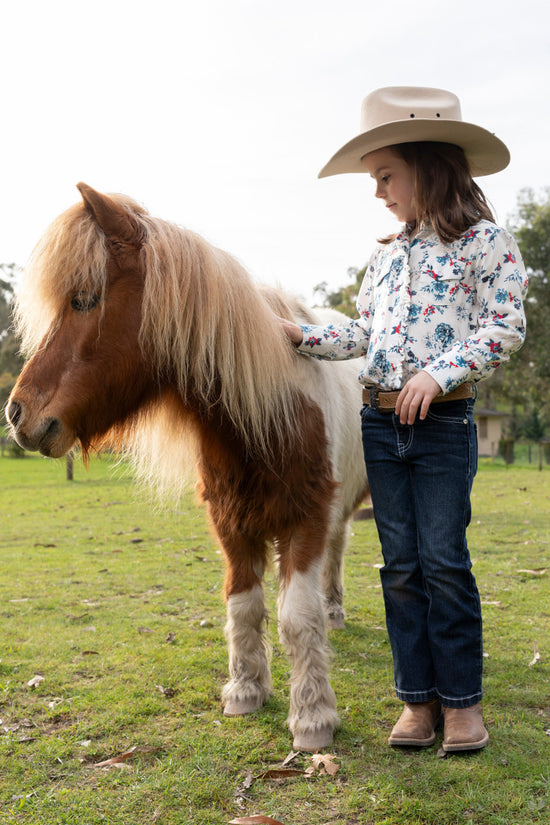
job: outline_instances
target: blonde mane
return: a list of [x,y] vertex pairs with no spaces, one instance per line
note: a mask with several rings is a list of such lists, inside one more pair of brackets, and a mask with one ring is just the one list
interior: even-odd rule
[[[160,375],[176,374],[182,399],[190,389],[208,409],[220,404],[251,451],[268,456],[275,436],[280,446],[293,437],[297,387],[295,356],[272,310],[290,317],[295,308],[279,290],[261,290],[235,259],[192,232],[149,215],[140,205],[125,196],[111,195],[114,200],[130,212],[146,238],[141,250],[144,290],[140,344]],[[108,251],[104,234],[82,203],[59,215],[38,244],[30,260],[16,308],[16,322],[25,353],[32,353],[52,334],[58,324],[69,294],[90,290],[105,295]],[[134,452],[157,453],[144,444],[145,429],[158,428],[147,414],[136,419],[132,438]],[[151,433],[145,442],[160,437]]]

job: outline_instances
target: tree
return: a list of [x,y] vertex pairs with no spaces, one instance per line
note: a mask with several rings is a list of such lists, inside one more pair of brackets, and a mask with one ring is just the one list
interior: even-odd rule
[[529,407],[547,411],[550,405],[550,360],[548,356],[550,344],[550,331],[548,321],[550,309],[550,188],[546,188],[538,198],[531,189],[523,189],[518,196],[517,211],[511,222],[510,227],[517,239],[529,278],[529,291],[526,303],[527,327],[526,342],[516,362],[516,380],[528,391]]
[[546,427],[546,423],[540,416],[537,410],[533,409],[530,415],[524,423],[523,428],[523,435],[529,440],[537,444],[538,448],[539,470],[542,470],[543,460],[543,441],[545,437]]
[[356,302],[358,293],[366,271],[366,266],[360,269],[354,267],[348,268],[348,278],[352,279],[351,283],[332,292],[328,292],[328,286],[327,282],[323,282],[315,287],[314,293],[319,299],[322,306],[330,307],[350,317],[354,317],[357,315]]
[[23,364],[23,359],[19,351],[19,345],[11,327],[13,298],[16,279],[20,273],[20,268],[17,264],[11,263],[9,264],[0,264],[0,409],[4,408],[12,388]]

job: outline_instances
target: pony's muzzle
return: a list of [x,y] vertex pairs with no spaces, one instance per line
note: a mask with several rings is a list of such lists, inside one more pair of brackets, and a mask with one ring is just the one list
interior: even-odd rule
[[21,418],[22,412],[22,408],[20,404],[16,401],[12,401],[8,406],[6,410],[6,416],[8,421],[12,426],[12,427],[16,428]]
[[30,426],[25,426],[25,413],[23,404],[14,399],[9,402],[6,412],[6,416],[11,426],[12,435],[18,444],[24,449],[31,451],[40,451],[44,456],[58,457],[59,450],[56,448],[62,429],[61,423],[57,418],[49,417],[39,420],[34,428]]

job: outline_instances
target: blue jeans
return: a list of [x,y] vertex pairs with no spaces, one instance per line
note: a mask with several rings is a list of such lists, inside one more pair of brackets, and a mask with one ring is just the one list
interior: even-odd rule
[[482,626],[480,600],[471,565],[465,532],[471,517],[470,493],[477,466],[477,437],[473,414],[473,399],[432,404],[424,421],[417,420],[412,426],[399,424],[399,417],[364,406],[361,414],[364,452],[376,523],[385,564],[380,572],[385,603],[387,626],[393,655],[396,695],[400,700],[416,703],[438,698],[444,706],[463,709],[479,702],[482,696]]

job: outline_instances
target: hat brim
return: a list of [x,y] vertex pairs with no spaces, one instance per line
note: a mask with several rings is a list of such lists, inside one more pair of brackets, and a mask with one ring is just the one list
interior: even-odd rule
[[419,118],[406,121],[401,120],[387,123],[363,133],[354,138],[342,147],[319,172],[318,178],[347,173],[368,172],[361,160],[365,155],[376,150],[397,144],[424,141],[443,142],[458,145],[464,150],[473,177],[493,174],[507,167],[510,161],[510,153],[505,144],[491,132],[479,126],[461,121],[424,119]]

